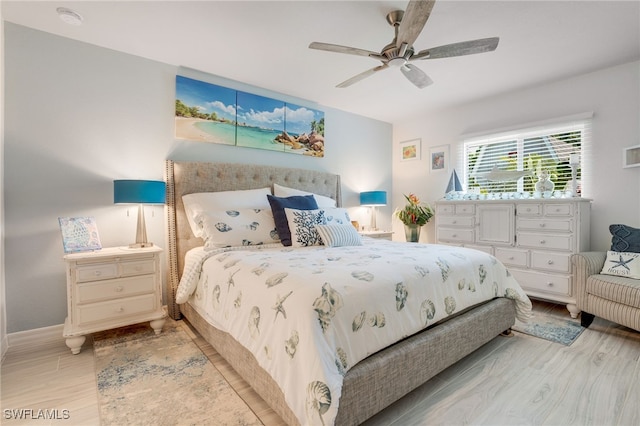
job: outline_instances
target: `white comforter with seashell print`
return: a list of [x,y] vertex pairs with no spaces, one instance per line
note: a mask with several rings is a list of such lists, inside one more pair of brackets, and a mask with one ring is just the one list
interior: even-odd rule
[[199,251],[190,254],[178,292],[182,303],[188,298],[193,307],[214,326],[230,334],[254,354],[259,363],[280,386],[290,407],[302,424],[333,424],[337,411],[344,374],[352,366],[369,355],[450,315],[497,296],[515,299],[518,319],[526,320],[531,314],[531,303],[516,281],[499,261],[486,253],[464,248],[436,245],[392,242],[365,238],[362,246],[331,248],[320,246],[297,248],[279,246],[226,249],[210,252]]

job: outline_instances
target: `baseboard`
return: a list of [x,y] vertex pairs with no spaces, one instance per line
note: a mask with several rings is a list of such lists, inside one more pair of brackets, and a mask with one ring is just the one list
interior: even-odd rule
[[55,344],[64,344],[63,332],[64,324],[51,326],[7,334],[7,350],[17,350],[42,346],[49,346]]

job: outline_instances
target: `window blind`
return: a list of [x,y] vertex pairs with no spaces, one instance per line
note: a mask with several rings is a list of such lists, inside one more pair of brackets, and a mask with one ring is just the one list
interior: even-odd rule
[[[463,157],[467,192],[493,193],[512,192],[533,192],[540,173],[546,171],[557,190],[571,190],[572,171],[569,159],[580,159],[577,166],[578,192],[583,190],[582,179],[587,171],[583,169],[583,159],[589,153],[591,134],[591,118],[558,123],[513,130],[465,139]],[[516,171],[529,172],[529,174],[513,181],[493,181],[486,175],[494,169],[501,171]]]

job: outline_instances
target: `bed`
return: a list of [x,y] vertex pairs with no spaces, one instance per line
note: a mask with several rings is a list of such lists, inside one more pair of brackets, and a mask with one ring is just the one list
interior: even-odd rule
[[[318,207],[304,211],[285,209],[293,230],[292,218],[323,220],[319,230],[345,230],[339,214],[341,203],[340,176],[328,173],[290,168],[237,164],[166,161],[169,278],[167,282],[167,303],[170,315],[177,320],[183,315],[273,409],[288,424],[359,424],[511,327],[517,317],[524,319],[530,314],[531,303],[503,266],[490,255],[467,249],[421,244],[397,243],[364,238],[362,246],[331,246],[334,237],[324,233],[326,245],[310,244],[299,228],[292,232],[292,240],[305,243],[309,247],[284,247],[281,243],[252,245],[245,247],[206,246],[210,240],[195,236],[191,211],[186,212],[183,196],[190,194],[248,191],[280,186],[336,201],[336,209]],[[419,288],[413,281],[431,275],[446,282],[445,271],[458,286],[451,297],[417,295],[423,291],[445,291]],[[389,294],[380,307],[372,308],[374,300],[363,302],[368,293],[374,298],[378,291],[366,291],[384,276],[392,285],[382,284]],[[422,256],[434,257],[434,262],[415,267],[410,274],[397,266],[406,258],[419,263]],[[263,307],[258,287],[273,291],[278,304],[269,299]],[[342,299],[352,291],[365,305],[354,307]],[[243,281],[256,277],[269,268],[258,284],[242,287]],[[312,340],[321,354],[311,354],[304,340]],[[279,356],[289,360],[286,367],[272,365]],[[470,268],[476,277],[479,267],[480,282],[463,275]],[[309,317],[309,331],[296,316],[299,309],[301,318]],[[213,213],[208,219],[217,227],[221,222]],[[349,325],[338,326],[338,317],[344,315]],[[444,302],[443,308],[435,309],[431,299]],[[296,322],[295,336],[284,325]],[[384,334],[396,328],[397,335],[393,340]],[[314,271],[307,276],[301,271],[310,265]],[[409,325],[401,325],[399,317],[410,318]],[[306,375],[321,375],[323,380],[310,380]],[[334,227],[323,214],[339,221]],[[335,358],[329,362],[323,356],[328,352]],[[482,292],[493,293],[479,300]],[[231,210],[236,215],[244,209]],[[298,375],[302,381],[296,389]]]

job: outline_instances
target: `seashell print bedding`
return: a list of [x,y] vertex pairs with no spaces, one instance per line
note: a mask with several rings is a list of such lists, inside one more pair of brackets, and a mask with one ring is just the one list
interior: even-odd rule
[[227,248],[206,252],[198,248],[189,253],[177,297],[178,304],[188,302],[214,326],[230,334],[254,354],[259,363],[280,386],[290,407],[302,424],[334,424],[343,378],[350,367],[369,355],[466,308],[497,297],[507,297],[516,301],[517,318],[526,321],[531,312],[531,302],[505,267],[491,255],[470,249],[438,245],[402,243],[365,238],[362,246],[332,247],[317,246],[294,248],[276,244],[252,247]]

